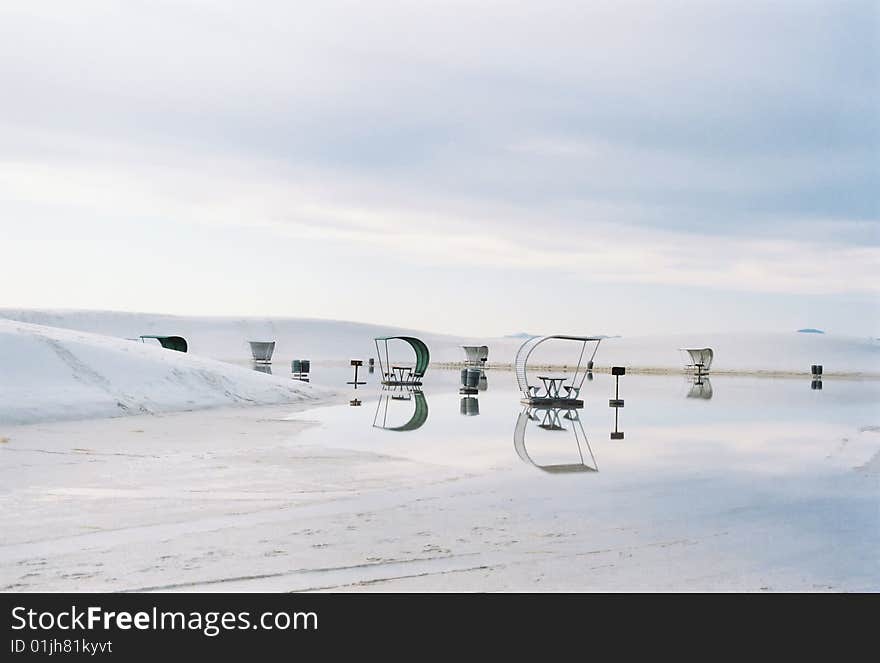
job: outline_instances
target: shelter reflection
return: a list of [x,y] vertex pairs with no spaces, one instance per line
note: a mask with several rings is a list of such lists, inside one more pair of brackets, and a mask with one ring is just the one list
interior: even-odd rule
[[687,395],[687,398],[707,400],[713,398],[713,388],[709,377],[704,374],[702,375],[697,374],[690,377],[690,388]]
[[[514,446],[517,454],[524,462],[550,474],[561,474],[591,472],[599,472],[577,408],[526,406],[518,416],[514,433]],[[550,435],[554,435],[556,441],[566,434],[570,435],[572,445],[571,455],[574,462],[560,463],[538,462],[533,455],[541,451],[540,443],[550,441]],[[532,443],[532,454],[526,447],[526,433],[531,424],[540,432],[540,439]]]
[[428,407],[426,398],[423,392],[417,388],[402,386],[387,388],[383,388],[379,395],[376,411],[373,422],[373,427],[391,431],[402,432],[415,430],[423,426],[428,417]]

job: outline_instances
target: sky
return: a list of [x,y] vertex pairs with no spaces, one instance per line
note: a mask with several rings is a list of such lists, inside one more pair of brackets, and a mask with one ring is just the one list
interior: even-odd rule
[[805,326],[860,336],[880,336],[880,3],[839,0],[531,2],[245,1],[81,0],[0,4],[0,307],[107,309],[201,315],[293,316],[353,320],[467,335],[530,333],[639,334],[686,331],[791,331]]

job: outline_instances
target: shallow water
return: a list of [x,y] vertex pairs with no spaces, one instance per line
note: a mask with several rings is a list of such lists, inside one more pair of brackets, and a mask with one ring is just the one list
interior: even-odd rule
[[[619,409],[609,407],[609,399],[614,397],[614,377],[600,373],[584,384],[581,396],[586,404],[575,412],[602,473],[654,472],[660,469],[685,473],[713,471],[728,473],[739,468],[767,472],[814,472],[824,476],[865,464],[880,447],[880,381],[826,380],[821,391],[811,389],[810,380],[715,376],[696,386],[683,376],[626,375],[620,378],[620,395],[625,405]],[[412,390],[381,389],[372,375],[368,385],[348,390],[348,400],[361,403],[318,408],[295,416],[319,422],[321,426],[302,435],[302,443],[309,444],[344,439],[346,446],[404,455],[440,463],[466,466],[515,468],[523,462],[514,449],[513,433],[523,409],[512,371],[487,371],[487,389],[471,397],[459,394],[458,371],[434,370],[428,375],[421,391],[428,413],[423,425],[414,430],[396,431],[390,429],[407,424],[417,407]],[[531,421],[526,430],[526,446],[530,454],[552,449],[572,457],[579,456],[573,428],[581,429],[562,409],[558,421],[566,430],[550,430],[539,426],[554,413],[537,409],[538,421]],[[312,375],[312,383],[342,388],[349,371],[338,367],[319,367]],[[623,432],[623,439],[611,439],[613,431]]]
[[[279,405],[19,426],[3,446],[5,499],[0,529],[7,536],[0,548],[0,588],[45,591],[215,588],[230,591],[286,591],[319,589],[422,591],[641,590],[880,590],[880,433],[878,409],[880,382],[826,380],[822,391],[812,390],[809,381],[717,376],[697,390],[681,376],[623,376],[616,430],[612,376],[599,374],[582,389],[585,407],[577,412],[533,412],[535,419],[525,418],[511,371],[488,371],[487,388],[462,406],[457,370],[429,370],[422,396],[380,389],[375,374],[360,373],[370,383],[353,390],[349,366],[312,364],[312,383],[344,390],[341,404],[301,410]],[[276,376],[290,367],[275,363]]]
[[[361,404],[318,408],[291,416],[319,423],[298,437],[296,444],[351,448],[461,469],[469,478],[473,495],[466,500],[475,514],[497,509],[508,499],[510,515],[519,521],[557,519],[568,524],[575,550],[590,538],[579,525],[589,521],[591,527],[632,527],[644,534],[678,536],[681,540],[705,543],[716,536],[720,548],[705,559],[709,574],[713,563],[733,555],[736,568],[773,569],[770,578],[800,587],[805,578],[816,578],[815,587],[880,587],[880,413],[880,381],[825,380],[822,390],[812,390],[810,380],[712,376],[710,399],[706,385],[693,385],[683,376],[624,375],[620,380],[621,409],[608,407],[614,395],[614,378],[598,373],[581,391],[586,405],[575,413],[538,411],[526,421],[512,371],[487,371],[488,388],[463,405],[458,389],[458,371],[431,370],[426,377],[421,406],[413,394],[383,390],[374,382],[348,394]],[[319,368],[312,378],[316,384],[341,384],[348,370]],[[427,419],[413,430],[390,430],[413,425],[413,414],[427,406]],[[518,422],[526,425],[519,446],[514,438]],[[479,524],[480,517],[466,512],[461,516]],[[624,439],[611,439],[616,430]]]

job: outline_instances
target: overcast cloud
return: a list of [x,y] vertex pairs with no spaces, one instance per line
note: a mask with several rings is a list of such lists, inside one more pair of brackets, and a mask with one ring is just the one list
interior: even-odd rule
[[689,328],[782,329],[812,326],[861,335],[879,335],[880,200],[880,52],[877,2],[337,2],[6,2],[0,9],[0,225],[3,245],[1,306],[109,308],[168,312],[333,317],[473,334],[556,331],[635,334]]

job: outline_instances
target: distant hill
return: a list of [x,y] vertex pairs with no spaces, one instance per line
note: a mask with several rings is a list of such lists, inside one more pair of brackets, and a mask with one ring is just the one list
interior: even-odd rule
[[826,333],[822,330],[814,328],[804,328],[797,330],[798,333],[821,334]]
[[[123,340],[143,334],[179,334],[189,341],[189,355],[230,361],[249,366],[251,355],[247,340],[276,340],[275,361],[281,366],[296,358],[347,363],[349,359],[376,357],[374,337],[392,334],[416,335],[427,343],[433,363],[461,362],[464,358],[461,345],[488,345],[491,364],[512,364],[520,346],[531,334],[523,333],[508,338],[463,337],[352,322],[290,318],[203,317],[97,311],[29,310],[0,309],[0,318],[115,337],[133,352],[150,346]],[[811,365],[823,363],[825,374],[861,374],[880,375],[880,344],[870,339],[816,332],[808,333],[687,332],[603,339],[595,359],[596,367],[622,366],[680,372],[685,366],[678,348],[709,347],[715,351],[714,371],[809,372]],[[0,337],[0,408],[2,412],[6,384],[15,395],[15,385],[29,375],[24,366],[39,366],[43,359],[16,345],[4,348],[4,339]],[[560,366],[577,362],[581,347],[562,341],[541,345],[534,358],[537,364]],[[402,361],[411,361],[411,350],[401,342],[391,349],[392,355]],[[9,362],[21,352],[21,375],[11,371]],[[42,399],[37,398],[35,407],[39,409]]]

